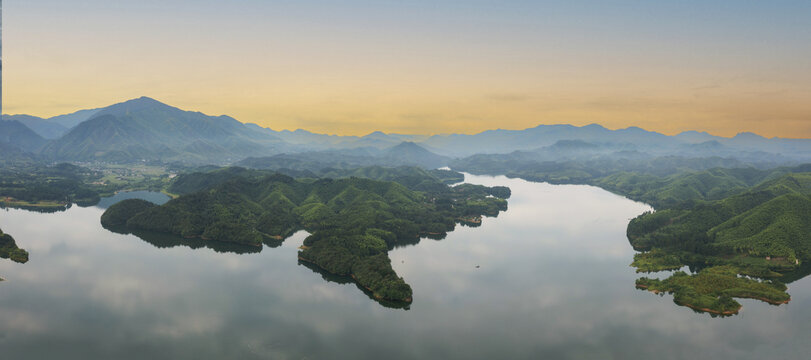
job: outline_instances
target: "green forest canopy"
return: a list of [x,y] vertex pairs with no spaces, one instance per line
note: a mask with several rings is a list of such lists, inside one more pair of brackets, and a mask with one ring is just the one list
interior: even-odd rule
[[[640,215],[629,223],[627,233],[630,242],[637,251],[632,264],[640,272],[676,270],[689,265],[694,271],[693,275],[679,272],[664,280],[642,278],[637,281],[637,287],[657,292],[673,292],[676,303],[719,315],[732,315],[741,307],[732,297],[750,297],[777,304],[787,301],[789,297],[781,280],[790,281],[797,278],[811,259],[811,164],[771,169],[745,167],[729,168],[722,158],[686,158],[678,157],[640,158],[613,156],[556,161],[537,161],[536,155],[517,152],[503,155],[478,155],[452,162],[451,166],[455,169],[477,173],[502,174],[532,181],[590,184],[654,206],[657,210]],[[739,274],[768,280],[761,281],[739,277]]]
[[14,239],[11,235],[4,233],[0,228],[0,258],[9,259],[15,262],[22,263],[27,263],[29,255],[27,251],[19,248],[16,243]]
[[330,273],[351,276],[378,299],[411,302],[412,290],[392,269],[386,252],[394,246],[417,243],[421,236],[442,237],[459,223],[475,224],[481,215],[494,216],[507,208],[508,188],[465,184],[454,187],[447,186],[429,172],[414,168],[375,168],[353,170],[388,181],[354,177],[339,179],[295,179],[289,176],[239,168],[229,168],[180,176],[169,189],[183,195],[160,207],[140,200],[125,200],[109,208],[102,216],[102,224],[109,228],[124,227],[130,230],[144,230],[259,247],[264,242],[286,237],[300,229],[311,232],[299,254],[301,260],[313,263]]

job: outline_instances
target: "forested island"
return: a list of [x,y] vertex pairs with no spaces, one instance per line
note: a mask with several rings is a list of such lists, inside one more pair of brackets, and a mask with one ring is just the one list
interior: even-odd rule
[[597,186],[629,198],[653,205],[657,210],[640,215],[628,224],[627,233],[631,245],[638,251],[632,264],[640,272],[654,272],[680,269],[686,266],[692,270],[692,275],[679,270],[664,281],[645,277],[637,279],[636,288],[674,294],[674,302],[701,312],[724,316],[736,314],[742,306],[733,298],[753,298],[773,304],[781,304],[790,301],[785,284],[811,274],[811,165],[762,169],[751,167],[702,169],[727,160],[721,159],[690,159],[674,157],[622,161],[613,159],[601,165],[587,161],[569,161],[540,163],[522,168],[511,168],[523,163],[514,156],[483,155],[456,162],[457,169],[479,173],[495,174],[500,172],[533,181],[546,181],[556,183],[581,183]]
[[299,260],[311,263],[332,274],[350,276],[377,299],[410,303],[413,297],[411,288],[391,267],[388,251],[396,246],[418,243],[421,237],[442,238],[459,223],[475,223],[481,215],[496,216],[507,209],[508,188],[464,184],[452,187],[444,184],[440,173],[414,168],[389,168],[374,167],[353,170],[366,177],[299,179],[268,171],[227,168],[181,175],[170,187],[170,191],[181,195],[161,207],[142,200],[126,200],[112,206],[102,215],[101,222],[105,227],[118,230],[159,232],[207,241],[232,243],[260,248],[263,243],[275,243],[302,229],[310,233],[299,253]]

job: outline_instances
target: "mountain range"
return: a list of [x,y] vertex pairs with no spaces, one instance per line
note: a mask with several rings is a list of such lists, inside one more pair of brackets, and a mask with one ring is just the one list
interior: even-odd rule
[[477,154],[514,154],[518,157],[532,157],[537,160],[554,161],[564,158],[579,158],[610,154],[627,157],[665,156],[734,158],[745,163],[797,164],[811,161],[811,139],[766,138],[752,133],[742,133],[730,138],[711,135],[705,132],[689,131],[670,136],[636,127],[614,130],[595,124],[580,127],[571,125],[542,125],[522,130],[490,130],[471,135],[463,134],[425,135],[391,134],[376,131],[364,136],[342,136],[313,133],[305,130],[274,130],[254,124],[244,124],[228,116],[212,116],[197,112],[181,110],[147,97],[143,97],[98,109],[91,109],[45,119],[27,115],[4,115],[0,127],[0,153],[24,152],[48,161],[102,161],[124,163],[139,161],[188,163],[193,164],[240,164],[268,168],[286,166],[294,162],[316,162],[320,165],[416,165],[428,168],[445,165],[453,158],[461,158]]

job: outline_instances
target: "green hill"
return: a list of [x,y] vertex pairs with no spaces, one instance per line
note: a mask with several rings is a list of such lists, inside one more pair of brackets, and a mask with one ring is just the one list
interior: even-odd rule
[[[680,203],[677,207],[646,213],[632,220],[628,226],[628,237],[634,248],[644,252],[636,255],[632,265],[643,271],[675,270],[687,264],[699,271],[695,275],[677,274],[663,281],[642,278],[637,283],[638,287],[654,291],[674,292],[677,303],[704,311],[725,315],[736,313],[741,306],[729,297],[750,297],[774,303],[788,302],[785,286],[737,278],[738,274],[761,278],[767,278],[779,283],[784,274],[798,271],[804,263],[811,261],[811,172],[785,174],[779,170],[769,174],[761,174],[757,177],[770,179],[730,196],[715,200],[700,200]],[[735,188],[736,182],[720,181],[707,181],[701,184],[714,184],[713,189]],[[713,285],[724,283],[725,290]],[[724,267],[724,271],[712,270]]]
[[14,239],[10,235],[3,233],[2,229],[0,229],[0,258],[9,259],[15,262],[22,263],[27,263],[29,255],[28,252],[18,247]]
[[[462,174],[447,170],[426,170],[416,167],[393,167],[372,166],[358,168],[344,169],[326,168],[316,172],[304,171],[291,171],[290,176],[302,178],[345,178],[354,177],[378,180],[398,182],[412,190],[423,191],[442,191],[447,183],[457,183],[463,181],[464,177]],[[209,171],[180,174],[170,186],[168,190],[175,194],[186,194],[202,190],[227,181],[234,177],[257,178],[277,174],[277,172],[269,170],[263,170],[247,169],[239,167],[229,167]]]
[[448,165],[450,158],[434,153],[413,142],[407,141],[399,144],[387,150],[383,157],[387,164],[404,165],[415,165],[427,168],[438,168]]
[[[766,181],[745,191],[719,200],[709,201],[700,201],[682,204],[680,208],[663,209],[657,212],[644,214],[629,223],[628,234],[634,247],[641,250],[649,250],[653,248],[674,248],[682,250],[714,254],[732,252],[764,256],[784,257],[789,255],[785,250],[777,251],[791,241],[811,242],[809,235],[807,221],[809,212],[804,211],[811,200],[808,195],[811,191],[811,173],[786,174],[779,178]],[[762,245],[755,252],[754,239],[768,239],[774,251],[763,251]],[[796,254],[789,257],[792,261],[797,259]],[[799,259],[811,259],[811,256]]]
[[728,250],[753,256],[775,258],[782,258],[792,262],[811,260],[811,200],[807,195],[793,194],[787,194],[778,197],[736,216],[709,230],[708,234],[718,246]]
[[683,202],[702,200],[717,200],[745,190],[772,175],[773,171],[761,170],[750,168],[736,168],[732,169],[717,168],[701,171],[689,171],[663,177],[647,174],[622,172],[609,175],[594,182],[595,185],[616,193],[621,194],[635,200],[646,202],[658,208],[668,208]]
[[101,218],[104,227],[119,228],[122,224],[131,231],[149,231],[174,234],[183,237],[261,247],[263,243],[273,244],[302,228],[311,233],[299,254],[300,260],[312,263],[333,274],[349,275],[380,299],[411,302],[411,288],[392,271],[386,252],[393,246],[417,243],[421,236],[442,237],[460,222],[474,224],[481,215],[494,216],[506,209],[510,189],[468,185],[449,187],[420,169],[400,170],[366,169],[382,177],[405,176],[410,170],[414,178],[423,178],[411,186],[427,190],[415,191],[398,182],[353,177],[340,179],[297,179],[279,174],[269,175],[260,171],[231,168],[204,173],[189,174],[179,178],[173,187],[188,192],[160,207],[136,200],[126,200],[110,207]]

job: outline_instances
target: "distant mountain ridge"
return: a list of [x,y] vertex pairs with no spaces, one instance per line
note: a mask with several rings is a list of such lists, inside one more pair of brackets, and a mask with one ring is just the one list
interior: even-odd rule
[[430,151],[411,141],[405,141],[387,150],[384,158],[394,161],[401,162],[406,165],[415,164],[427,168],[436,168],[446,166],[451,158],[443,156]]
[[101,110],[101,107],[96,109],[92,109],[80,110],[73,113],[56,116],[47,119],[48,121],[59,124],[63,126],[68,129],[72,128],[81,123],[89,119]]
[[93,160],[112,161],[151,160],[166,161],[217,162],[236,161],[250,154],[270,151],[280,140],[268,134],[262,134],[252,130],[234,119],[226,116],[210,116],[197,112],[184,111],[147,97],[143,97],[107,107],[98,111],[89,119],[79,124],[62,137],[46,145],[41,152],[46,157],[61,160]]
[[412,142],[404,142],[384,150],[369,147],[350,149],[282,154],[266,157],[250,157],[237,163],[235,165],[258,169],[306,171],[316,173],[326,169],[347,169],[372,166],[387,166],[391,167],[404,166],[415,166],[427,169],[433,169],[446,166],[451,159],[447,157],[433,153]]
[[55,139],[62,136],[67,132],[68,128],[58,123],[37,117],[28,115],[3,115],[1,119],[11,121],[18,121],[45,139]]
[[80,110],[73,113],[55,116],[50,118],[43,118],[35,116],[22,114],[14,115],[2,114],[2,120],[15,120],[19,121],[41,136],[46,139],[55,139],[60,137],[65,134],[68,130],[85,121],[97,113],[100,109],[91,109],[87,110]]
[[46,140],[21,122],[16,120],[0,120],[0,144],[4,144],[8,149],[17,149],[26,152],[34,152],[38,150],[48,142]]
[[[212,116],[176,108],[147,97],[143,97],[99,109],[83,110],[70,114],[44,119],[22,115],[11,116],[46,140],[24,135],[10,145],[25,151],[37,153],[47,159],[66,161],[105,161],[122,162],[145,161],[232,164],[248,157],[258,158],[305,153],[331,152],[352,162],[368,162],[351,156],[386,158],[384,151],[402,145],[401,153],[390,159],[400,164],[419,165],[447,163],[449,159],[481,154],[507,154],[519,151],[519,157],[534,157],[538,160],[554,161],[560,158],[575,158],[592,157],[597,154],[618,154],[624,157],[656,156],[709,157],[735,158],[744,162],[794,164],[811,161],[811,139],[770,139],[751,133],[742,133],[730,138],[715,136],[705,132],[689,131],[670,136],[636,127],[614,130],[595,124],[580,126],[562,124],[538,126],[521,130],[489,130],[474,134],[419,135],[386,133],[375,131],[364,136],[345,136],[320,134],[300,129],[277,131],[254,124],[244,124],[228,116]],[[406,161],[408,155],[415,159]]]

